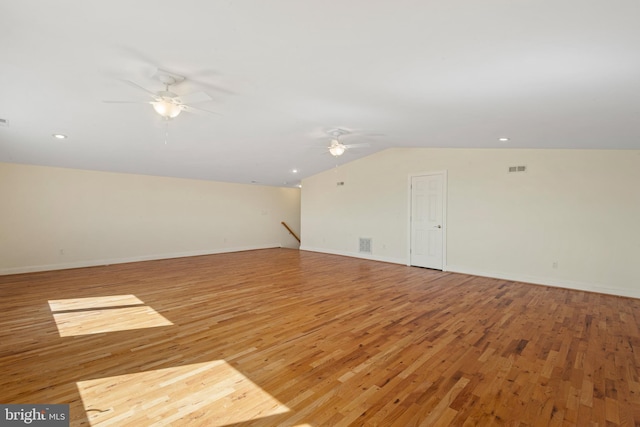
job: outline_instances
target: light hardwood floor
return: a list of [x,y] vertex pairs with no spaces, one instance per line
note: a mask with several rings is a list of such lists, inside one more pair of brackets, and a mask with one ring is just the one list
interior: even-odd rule
[[461,426],[465,425],[552,426],[640,426],[640,300],[483,278],[330,255],[283,249],[256,251],[0,277],[0,403],[70,403],[72,425],[127,426],[167,425],[184,426],[288,426],[300,425]]

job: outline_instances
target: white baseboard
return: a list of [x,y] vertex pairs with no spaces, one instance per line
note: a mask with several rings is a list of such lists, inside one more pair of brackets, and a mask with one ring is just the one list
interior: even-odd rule
[[550,277],[523,275],[509,273],[485,271],[461,266],[447,265],[445,270],[451,272],[513,281],[527,283],[577,290],[620,296],[640,299],[640,290],[625,289],[613,288],[594,283],[574,281]]
[[[186,257],[246,251],[282,247],[279,244],[262,245],[192,251],[118,258],[76,261],[72,262],[9,268],[0,268],[0,275],[6,275],[79,268],[145,261]],[[548,277],[515,274],[500,272],[493,272],[453,265],[447,265],[443,271],[528,283],[620,296],[640,299],[640,290],[613,288],[594,283],[581,282]],[[344,256],[398,264],[407,265],[407,259],[389,257],[345,251],[340,251],[301,246],[300,250]]]
[[176,258],[227,253],[280,247],[280,243],[274,244],[240,247],[202,250],[161,254],[146,255],[120,258],[75,261],[71,262],[31,266],[8,268],[4,268],[0,269],[0,275],[6,275],[58,270],[99,266],[135,262],[155,260]]
[[332,250],[328,250],[323,248],[316,248],[305,246],[301,246],[300,250],[330,254],[371,260],[398,264],[402,264],[406,265],[406,259],[402,259],[382,256],[370,254],[365,254],[357,252],[339,251]]
[[[574,281],[549,277],[526,275],[489,271],[485,271],[477,269],[454,265],[446,265],[444,271],[512,281],[526,283],[592,292],[640,299],[640,290],[614,288],[606,286],[602,284]],[[376,256],[344,251],[326,250],[328,249],[301,246],[300,250],[324,253],[386,262],[398,264],[408,265],[406,259]]]

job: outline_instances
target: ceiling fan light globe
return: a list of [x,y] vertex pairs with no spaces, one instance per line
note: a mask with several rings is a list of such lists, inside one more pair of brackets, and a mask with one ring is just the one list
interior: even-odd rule
[[182,110],[181,106],[177,104],[164,100],[160,100],[152,103],[154,109],[158,114],[167,119],[174,118],[178,116]]
[[330,154],[331,154],[336,157],[340,156],[340,155],[344,154],[346,148],[341,144],[335,144],[337,145],[332,145],[329,149]]

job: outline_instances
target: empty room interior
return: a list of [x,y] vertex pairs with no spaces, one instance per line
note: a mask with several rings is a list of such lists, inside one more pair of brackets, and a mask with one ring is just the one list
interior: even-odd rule
[[640,426],[640,30],[638,1],[369,1],[235,1],[43,2],[30,0],[2,3],[0,81],[0,424],[12,422],[35,405],[68,405],[67,426]]

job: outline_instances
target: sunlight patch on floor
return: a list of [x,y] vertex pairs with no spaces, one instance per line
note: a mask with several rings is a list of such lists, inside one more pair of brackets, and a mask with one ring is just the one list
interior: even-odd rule
[[78,310],[124,306],[144,305],[145,303],[134,295],[128,294],[130,295],[116,295],[96,297],[77,298],[56,300],[49,300],[49,306],[53,312]]
[[223,360],[215,361],[77,382],[77,386],[89,421],[92,426],[128,425],[137,426],[188,425],[192,423],[214,427],[234,424],[285,413],[291,410],[281,403]]
[[170,321],[133,295],[116,295],[112,296],[50,300],[49,303],[60,337],[83,335],[166,326],[173,325]]

